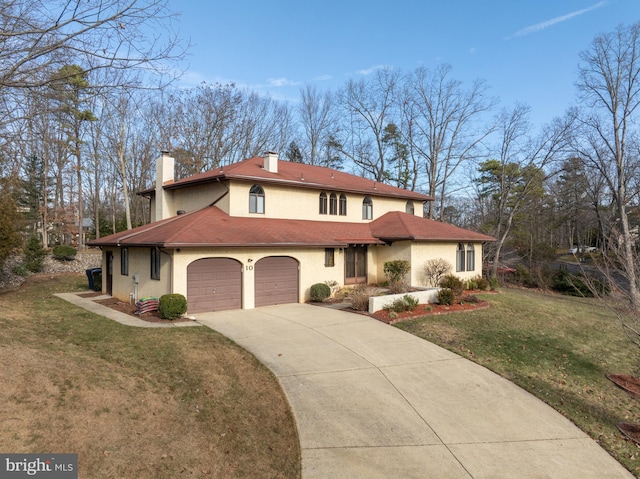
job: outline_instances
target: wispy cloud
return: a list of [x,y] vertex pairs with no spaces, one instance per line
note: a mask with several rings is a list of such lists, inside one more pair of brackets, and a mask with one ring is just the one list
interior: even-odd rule
[[589,7],[579,10],[542,22],[523,28],[506,39],[516,38],[526,36],[543,30],[555,25],[566,21],[602,7],[608,4],[608,0],[601,1]]
[[389,65],[385,65],[379,64],[381,65],[375,65],[367,69],[365,69],[357,70],[357,73],[363,75],[368,75],[374,73],[375,71],[385,69],[391,67]]
[[296,86],[300,85],[300,82],[293,81],[283,77],[279,78],[269,78],[268,81],[269,86],[275,87],[279,87]]
[[334,78],[332,75],[328,74],[325,74],[323,75],[318,76],[312,79],[315,81],[328,81],[333,79]]

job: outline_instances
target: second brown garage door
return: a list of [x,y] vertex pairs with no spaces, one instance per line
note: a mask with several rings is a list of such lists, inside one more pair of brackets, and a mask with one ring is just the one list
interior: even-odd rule
[[189,313],[241,309],[241,265],[238,261],[228,258],[206,258],[192,262],[187,268],[187,296]]
[[288,257],[274,257],[265,257],[258,261],[255,266],[255,307],[298,302],[298,262],[294,258]]

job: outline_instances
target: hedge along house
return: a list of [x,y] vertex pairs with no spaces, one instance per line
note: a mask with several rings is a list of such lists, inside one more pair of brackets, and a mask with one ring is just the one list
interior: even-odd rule
[[142,297],[178,293],[187,296],[189,313],[245,308],[306,301],[312,284],[333,281],[341,285],[384,281],[383,266],[386,261],[407,260],[411,263],[410,283],[417,286],[423,283],[420,274],[426,261],[435,258],[446,259],[462,279],[481,275],[482,244],[494,238],[423,217],[423,204],[432,197],[327,168],[279,160],[275,152],[174,181],[174,159],[164,152],[156,163],[156,188],[142,192],[151,202],[151,224],[91,241],[89,245],[102,247],[103,292],[125,301]]

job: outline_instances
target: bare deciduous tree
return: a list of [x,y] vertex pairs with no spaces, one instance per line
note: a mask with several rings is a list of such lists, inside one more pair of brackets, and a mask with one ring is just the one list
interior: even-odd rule
[[637,173],[640,159],[631,152],[637,137],[638,107],[640,103],[640,23],[629,26],[620,26],[615,32],[597,36],[589,49],[581,53],[578,87],[585,108],[580,116],[581,133],[575,147],[583,159],[605,180],[616,207],[616,224],[612,225],[612,233],[609,246],[615,254],[618,272],[624,276],[630,304],[635,311],[640,310],[640,281],[636,248],[637,234],[633,232],[629,216],[629,209],[633,193],[630,189],[630,181]]
[[451,69],[450,65],[443,65],[432,71],[422,67],[415,70],[408,78],[403,106],[405,121],[410,126],[411,152],[421,158],[426,172],[428,194],[437,200],[428,204],[428,218],[435,218],[436,209],[439,209],[439,220],[443,219],[444,207],[443,202],[449,192],[449,183],[460,165],[479,157],[481,143],[495,128],[493,124],[480,123],[484,114],[492,110],[496,104],[496,100],[487,96],[487,86],[484,81],[476,80],[468,90],[463,89],[461,82],[450,78]]

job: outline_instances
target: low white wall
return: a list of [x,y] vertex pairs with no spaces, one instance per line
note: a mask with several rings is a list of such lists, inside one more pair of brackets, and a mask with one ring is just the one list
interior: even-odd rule
[[386,305],[390,304],[397,299],[401,298],[406,295],[412,296],[418,300],[420,304],[434,303],[437,302],[437,297],[438,291],[442,288],[429,288],[424,290],[413,292],[380,296],[373,296],[369,298],[369,312],[370,314],[383,309]]

